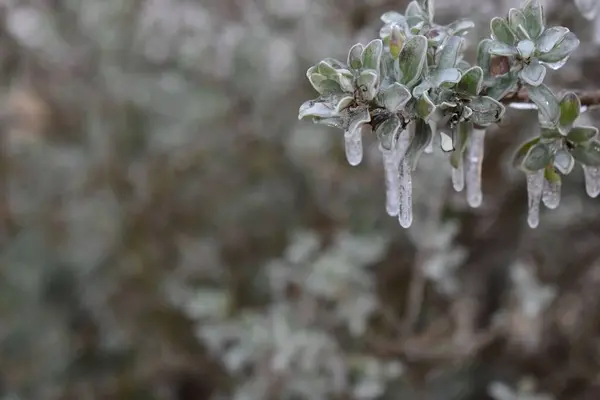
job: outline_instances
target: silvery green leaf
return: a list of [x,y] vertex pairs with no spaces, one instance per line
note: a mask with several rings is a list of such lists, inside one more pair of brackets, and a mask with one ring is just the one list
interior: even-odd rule
[[536,87],[531,85],[527,88],[529,97],[537,106],[540,113],[550,122],[555,122],[558,120],[560,113],[560,108],[559,103],[552,91],[545,85],[543,84]]
[[554,160],[554,166],[564,175],[568,175],[572,170],[575,164],[575,160],[573,156],[567,151],[561,148],[555,153]]
[[575,159],[577,161],[584,165],[597,167],[600,166],[600,142],[596,140],[593,140],[584,145],[578,146],[571,150],[571,153]]
[[456,127],[454,133],[454,145],[455,149],[452,153],[450,157],[450,161],[451,165],[455,168],[459,168],[460,161],[462,158],[466,148],[469,134],[470,134],[473,128],[472,123],[468,122],[460,122]]
[[526,19],[527,23],[526,29],[530,37],[534,39],[538,37],[542,33],[544,29],[544,21],[543,8],[539,0],[528,0],[526,4],[522,8],[523,13]]
[[458,60],[463,43],[463,38],[456,36],[451,36],[446,42],[441,50],[439,54],[439,58],[436,66],[439,69],[453,68]]
[[347,69],[347,66],[345,65],[340,61],[334,58],[328,57],[329,58],[325,58],[323,61],[332,66],[333,68],[338,69]]
[[327,126],[334,127],[339,129],[343,129],[344,123],[343,117],[339,117],[335,116],[337,117],[324,118],[320,117],[313,117],[313,121],[315,124],[319,124]]
[[299,109],[298,119],[300,120],[306,117],[310,117],[329,118],[337,116],[334,105],[321,99],[307,101],[302,104]]
[[504,19],[499,17],[495,17],[490,21],[490,26],[492,34],[492,38],[495,40],[503,43],[510,46],[513,46],[516,40],[515,34],[510,28],[507,21]]
[[470,119],[473,113],[473,110],[469,107],[465,106],[464,108],[463,106],[463,110],[461,114],[461,119],[464,120]]
[[413,88],[412,95],[413,97],[418,98],[424,93],[433,87],[432,83],[427,80],[423,80],[420,84]]
[[473,29],[475,25],[473,21],[466,19],[461,19],[455,21],[451,23],[446,27],[450,33],[450,34],[455,35],[464,35],[468,30]]
[[395,146],[397,138],[397,134],[398,130],[401,125],[400,119],[397,116],[393,115],[378,125],[375,131],[376,136],[384,149],[388,150],[392,150]]
[[510,73],[495,79],[492,86],[488,89],[487,94],[488,96],[493,98],[499,100],[506,96],[507,94],[516,90],[518,85],[518,78],[516,74]]
[[555,126],[545,127],[542,126],[541,129],[540,137],[543,139],[550,140],[562,140],[563,136],[560,132]]
[[383,50],[383,43],[381,39],[374,39],[365,47],[362,53],[362,67],[365,69],[372,69],[378,72],[380,65],[381,57]]
[[490,46],[489,51],[490,54],[502,56],[515,56],[519,54],[518,49],[512,45],[508,45],[504,43],[498,41],[494,41]]
[[399,26],[394,24],[391,28],[391,31],[389,39],[389,50],[391,55],[394,59],[398,57],[403,46],[405,41],[406,37],[404,33]]
[[567,139],[576,144],[580,145],[589,143],[592,139],[596,137],[598,133],[598,129],[594,127],[584,126],[578,126],[571,129],[567,136]]
[[405,16],[395,11],[388,11],[381,15],[380,19],[386,24],[396,23],[402,25],[402,24],[406,25],[406,20]]
[[500,120],[503,116],[506,108],[500,103],[494,99],[488,96],[478,96],[473,98],[469,106],[473,111],[472,121],[477,125],[482,126],[487,126]]
[[357,84],[359,89],[361,93],[361,97],[365,100],[369,101],[374,99],[377,94],[378,88],[379,79],[378,74],[375,70],[368,69],[361,72],[357,80]]
[[315,90],[321,94],[326,94],[339,93],[343,92],[343,91],[338,83],[334,81],[327,78],[321,74],[315,72],[309,76],[309,81]]
[[542,65],[538,63],[532,63],[528,65],[523,69],[519,73],[519,77],[526,83],[532,86],[538,86],[543,83],[546,73],[546,68]]
[[539,143],[540,139],[538,136],[520,145],[513,157],[512,163],[515,168],[520,168],[522,165],[525,158],[529,151],[535,144]]
[[416,123],[415,133],[408,148],[406,152],[406,156],[408,160],[410,167],[414,170],[418,162],[420,156],[423,152],[432,139],[433,132],[431,128],[428,123],[421,119],[418,119]]
[[582,16],[586,19],[591,21],[595,19],[600,9],[600,3],[596,0],[575,0],[575,3]]
[[549,51],[538,56],[539,60],[549,63],[555,63],[560,61],[564,59],[569,56],[579,46],[580,42],[579,40],[573,32],[567,32],[561,40]]
[[328,79],[336,80],[335,78],[337,77],[338,73],[336,69],[331,65],[324,61],[322,61],[317,64],[317,72],[324,76]]
[[335,111],[338,113],[343,110],[350,106],[353,102],[355,97],[344,94],[342,95],[336,95],[332,96],[332,103],[334,106]]
[[539,53],[546,53],[552,50],[556,46],[559,41],[563,39],[565,35],[569,32],[569,29],[561,26],[547,28],[542,34],[536,41],[536,48]]
[[339,84],[341,88],[344,92],[352,93],[354,90],[354,76],[350,70],[344,69],[337,69],[337,75],[335,79]]
[[533,41],[529,40],[521,40],[517,45],[517,49],[521,57],[525,59],[529,59],[533,54],[535,50],[535,45]]
[[553,155],[551,149],[547,144],[543,143],[535,143],[529,150],[524,159],[522,164],[522,168],[529,172],[533,172],[538,171],[545,168],[552,160]]
[[581,104],[579,99],[577,95],[572,92],[567,92],[563,97],[560,102],[560,107],[559,128],[562,134],[567,134],[571,130],[576,119],[580,116],[581,108]]
[[479,44],[477,50],[477,64],[481,67],[484,72],[484,77],[488,77],[490,73],[491,57],[490,50],[494,42],[490,39],[483,39]]
[[411,99],[411,94],[409,90],[403,85],[395,81],[393,84],[389,86],[382,90],[379,95],[380,99],[380,103],[389,111],[393,113],[396,112],[405,106],[407,102]]
[[435,8],[434,1],[435,0],[418,0],[419,5],[427,17],[429,22],[433,21]]
[[356,43],[358,44],[353,45],[350,50],[348,55],[348,59],[347,64],[348,62],[349,67],[355,70],[362,68],[362,55],[364,50],[364,46],[360,43]]
[[417,104],[417,108],[416,110],[419,117],[427,121],[434,112],[436,107],[435,105],[426,92],[419,97]]
[[471,95],[475,96],[481,91],[483,83],[483,72],[482,68],[478,66],[474,66],[463,73],[457,88],[458,91]]
[[347,121],[345,128],[346,131],[351,132],[356,132],[360,127],[360,126],[365,124],[371,121],[369,111],[367,107],[363,107],[355,109],[348,109],[346,113]]
[[426,16],[423,10],[416,0],[413,0],[408,4],[406,9],[405,12],[406,17],[418,17],[422,18]]
[[432,72],[429,78],[430,81],[434,87],[439,87],[446,83],[450,83],[455,84],[459,82],[461,78],[461,72],[456,68],[448,68],[444,69],[438,69]]
[[527,28],[527,21],[525,16],[521,10],[514,8],[510,8],[508,15],[509,25],[514,33],[515,32],[519,39],[530,39],[531,37],[528,32],[526,26]]
[[427,48],[427,39],[421,35],[416,35],[407,40],[399,56],[399,65],[401,76],[399,81],[410,88],[418,81],[424,65],[425,64]]
[[471,65],[465,60],[463,59],[458,62],[456,67],[463,72],[471,68]]

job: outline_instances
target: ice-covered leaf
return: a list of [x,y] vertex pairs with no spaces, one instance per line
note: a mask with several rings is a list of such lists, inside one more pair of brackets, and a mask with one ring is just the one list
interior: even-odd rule
[[534,86],[538,86],[543,83],[546,73],[546,68],[542,65],[538,63],[532,63],[528,65],[523,69],[519,73],[519,77],[527,84]]
[[493,86],[487,90],[487,95],[493,98],[499,100],[506,96],[507,94],[516,90],[518,83],[518,78],[516,74],[510,73],[496,79]]
[[440,69],[453,68],[458,60],[463,44],[464,40],[460,37],[452,36],[446,42],[443,46],[439,54],[439,58],[437,64],[437,68]]
[[404,44],[406,37],[403,31],[399,25],[395,24],[391,26],[391,31],[389,39],[389,45],[390,53],[393,58],[398,58],[401,50]]
[[519,41],[516,47],[521,57],[525,59],[529,59],[531,57],[535,50],[535,45],[533,41],[529,40],[522,40],[520,41]]
[[455,84],[459,82],[461,78],[461,72],[456,68],[447,68],[445,69],[437,69],[432,72],[429,78],[429,80],[434,87],[439,87],[446,83]]
[[566,134],[570,131],[576,119],[580,116],[581,108],[581,104],[579,99],[577,95],[572,92],[567,92],[562,98],[559,105],[560,105],[559,128],[562,134]]
[[345,95],[335,95],[331,97],[335,110],[338,113],[343,110],[350,106],[354,101],[354,97],[353,96],[349,96],[344,94]]
[[481,90],[483,83],[483,72],[482,68],[478,66],[474,66],[463,73],[457,88],[458,91],[474,96],[478,94]]
[[595,167],[600,167],[600,142],[596,140],[591,140],[586,144],[577,146],[571,150],[571,153],[575,159],[577,161],[585,165]]
[[432,139],[432,131],[428,123],[421,119],[416,121],[415,133],[411,142],[406,152],[406,156],[408,159],[408,163],[410,167],[414,170],[418,162],[420,156],[423,152]]
[[469,106],[473,111],[472,121],[477,125],[482,126],[487,126],[498,121],[503,117],[505,110],[504,106],[493,98],[486,96],[473,97]]
[[519,39],[532,39],[527,29],[527,21],[525,16],[521,10],[514,8],[509,9],[508,17],[509,25],[514,33],[515,32]]
[[417,104],[417,108],[416,110],[419,117],[427,121],[431,117],[435,110],[435,105],[426,92],[419,97]]
[[412,87],[419,79],[425,62],[428,43],[426,37],[421,35],[416,35],[407,40],[399,56],[399,64],[401,77],[399,81],[409,87]]
[[499,41],[495,41],[490,45],[489,50],[490,54],[494,55],[507,56],[515,56],[519,54],[518,50],[515,46],[504,43]]
[[347,126],[346,130],[354,132],[354,131],[359,130],[362,125],[371,121],[369,111],[367,107],[362,107],[357,109],[352,110],[348,110],[347,115]]
[[317,72],[312,72],[308,77],[309,81],[315,90],[319,93],[323,95],[337,93],[342,93],[343,91],[341,87],[338,83],[333,80],[329,79],[323,75]]
[[363,70],[360,74],[357,80],[357,84],[361,93],[361,97],[365,100],[369,101],[374,99],[377,94],[378,90],[379,79],[377,71],[373,70]]
[[516,40],[515,34],[511,29],[508,23],[505,19],[499,17],[495,17],[490,21],[490,26],[492,34],[492,38],[497,41],[501,42],[507,45],[513,46]]
[[344,133],[345,151],[347,160],[350,165],[355,166],[361,163],[363,155],[362,133],[361,130],[363,124],[370,122],[370,115],[368,110],[366,107],[355,110],[348,110],[348,123]]
[[467,144],[467,140],[472,130],[472,123],[468,122],[461,122],[457,124],[454,133],[454,146],[455,150],[453,151],[450,157],[450,163],[455,169],[459,169],[459,165],[463,158],[464,151],[466,150]]
[[562,40],[569,31],[569,29],[561,26],[551,27],[545,30],[542,34],[536,41],[536,49],[538,53],[546,53],[552,50],[557,44],[561,40]]
[[475,25],[473,21],[466,19],[462,19],[454,21],[447,26],[447,28],[450,34],[455,35],[459,35],[457,36],[464,35],[468,30],[473,29]]
[[484,77],[488,77],[490,75],[491,57],[490,50],[494,42],[490,39],[483,39],[479,44],[477,50],[477,63],[482,69],[484,73]]
[[569,152],[564,149],[560,149],[555,153],[554,160],[554,165],[563,175],[567,175],[571,172],[573,168],[575,163],[575,159]]
[[545,206],[550,209],[555,209],[559,206],[561,198],[561,188],[562,184],[560,175],[555,172],[553,168],[546,168],[545,173],[545,177],[542,195],[542,200]]
[[317,72],[323,75],[328,79],[336,80],[336,78],[338,74],[337,70],[331,65],[325,61],[322,61],[317,64]]
[[388,11],[381,15],[380,20],[386,24],[396,23],[402,25],[406,20],[405,16],[395,11]]
[[547,144],[543,143],[535,143],[529,150],[524,159],[522,163],[522,168],[527,171],[532,172],[537,171],[544,168],[549,164],[552,159],[552,152],[550,148]]
[[598,129],[596,127],[584,126],[577,126],[572,128],[567,135],[567,139],[574,143],[579,145],[586,144],[591,140],[596,137],[598,133]]
[[393,84],[380,91],[379,95],[379,99],[380,103],[384,105],[386,109],[392,112],[396,112],[405,106],[407,102],[411,99],[411,94],[409,90],[403,85],[395,81]]
[[398,130],[401,125],[401,121],[397,116],[393,115],[378,125],[375,131],[377,138],[383,149],[390,151],[395,148],[395,144],[397,139]]
[[433,21],[435,8],[434,0],[418,0],[419,5],[427,17],[429,21]]
[[542,84],[536,87],[532,86],[528,87],[528,94],[530,98],[537,106],[541,114],[550,122],[555,122],[558,120],[560,113],[560,108],[558,100],[549,88],[546,85]]
[[538,143],[539,143],[540,139],[538,136],[520,145],[518,149],[515,153],[513,157],[513,165],[516,169],[521,167],[526,156],[529,152],[532,147]]
[[318,99],[316,100],[310,100],[303,103],[300,107],[298,117],[299,120],[308,117],[330,118],[336,116],[335,106],[332,104],[323,100]]
[[544,30],[544,21],[543,8],[539,0],[528,0],[522,8],[523,13],[526,19],[527,24],[526,29],[530,37],[533,39],[537,38]]
[[560,61],[570,56],[571,53],[579,47],[580,41],[573,32],[567,32],[564,36],[549,52],[543,53],[538,56],[539,60],[549,63],[555,63]]
[[366,69],[371,69],[377,71],[379,70],[381,58],[383,50],[383,43],[381,39],[375,39],[368,43],[365,47],[362,54],[362,67]]
[[591,21],[595,19],[600,9],[600,3],[596,0],[575,0],[575,3],[582,16],[586,19]]
[[421,95],[433,87],[433,83],[429,80],[423,80],[420,84],[414,87],[412,91],[412,96],[416,98],[420,97]]
[[364,46],[360,43],[356,43],[358,44],[353,45],[350,50],[348,55],[348,59],[347,64],[353,69],[357,70],[362,68],[362,55],[364,50]]

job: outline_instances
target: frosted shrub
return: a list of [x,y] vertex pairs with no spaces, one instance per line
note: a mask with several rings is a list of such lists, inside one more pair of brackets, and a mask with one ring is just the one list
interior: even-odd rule
[[[600,144],[595,127],[573,125],[580,114],[597,101],[572,92],[556,95],[544,82],[547,71],[561,69],[581,42],[567,27],[546,25],[543,7],[538,0],[528,0],[519,8],[511,8],[506,17],[494,17],[490,23],[491,35],[479,43],[474,65],[463,58],[465,36],[474,25],[471,21],[462,19],[445,26],[434,23],[434,0],[415,0],[408,4],[404,14],[392,11],[382,15],[383,26],[378,38],[365,45],[359,43],[351,47],[345,62],[328,57],[308,69],[307,78],[320,97],[302,103],[298,118],[311,118],[313,122],[343,129],[347,161],[352,165],[359,165],[363,157],[362,134],[369,131],[374,132],[382,155],[385,175],[387,213],[398,218],[404,228],[412,224],[412,174],[422,153],[429,153],[435,139],[442,151],[448,153],[454,189],[461,192],[466,186],[467,201],[472,208],[482,203],[481,175],[486,127],[499,122],[505,116],[505,106],[536,109],[539,117],[539,135],[521,146],[515,155],[514,164],[526,174],[529,202],[528,224],[534,228],[539,224],[539,206],[541,202],[550,209],[559,206],[562,176],[570,174],[577,162],[584,168],[587,192],[592,198],[600,195]],[[584,16],[591,18],[597,8],[594,2],[576,1]]]

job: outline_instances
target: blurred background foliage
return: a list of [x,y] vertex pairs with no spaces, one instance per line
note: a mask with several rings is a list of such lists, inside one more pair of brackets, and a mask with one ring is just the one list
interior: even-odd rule
[[[345,163],[341,136],[331,129],[296,120],[299,104],[313,94],[303,72],[325,56],[343,58],[351,44],[376,38],[382,12],[405,9],[404,0],[0,0],[0,40],[0,399],[9,400],[376,399],[479,400],[540,399],[600,399],[600,206],[585,195],[581,170],[565,180],[562,205],[555,211],[544,211],[537,231],[527,228],[525,178],[508,163],[516,146],[535,133],[536,113],[510,110],[502,125],[488,129],[483,175],[484,204],[479,209],[468,209],[463,196],[452,191],[447,160],[442,154],[422,156],[414,181],[414,225],[406,231],[385,213],[382,167],[374,140],[367,138],[366,162],[354,169]],[[582,18],[572,1],[546,0],[548,22],[572,28],[583,43],[564,69],[550,77],[553,88],[592,89],[600,86],[600,23]],[[477,40],[489,35],[489,19],[519,4],[518,0],[437,0],[440,23],[467,16],[476,22],[467,56],[473,57]],[[600,125],[600,113],[592,110],[581,117],[587,124]]]

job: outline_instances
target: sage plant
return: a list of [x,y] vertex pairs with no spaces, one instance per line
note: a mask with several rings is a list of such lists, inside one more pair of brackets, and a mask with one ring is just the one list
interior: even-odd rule
[[[514,157],[514,165],[525,173],[528,191],[528,223],[533,229],[539,225],[540,202],[549,208],[557,207],[560,201],[562,176],[568,175],[577,163],[584,168],[587,194],[594,198],[600,194],[600,142],[597,138],[598,128],[574,125],[576,120],[591,102],[571,91],[558,96],[544,84],[547,71],[561,69],[581,42],[567,27],[546,25],[543,7],[538,0],[527,0],[518,8],[511,8],[505,18],[495,17],[490,22],[491,36],[479,42],[476,61],[473,65],[463,58],[465,36],[475,24],[464,18],[445,26],[434,23],[434,0],[416,0],[409,3],[403,15],[392,10],[380,16],[383,24],[378,38],[365,45],[359,43],[351,47],[345,62],[328,57],[308,69],[307,78],[319,96],[302,104],[299,110],[299,119],[310,118],[313,122],[343,129],[347,161],[354,166],[360,164],[363,157],[362,135],[371,131],[375,134],[383,160],[386,190],[386,211],[406,228],[412,224],[412,174],[422,153],[432,153],[434,140],[442,151],[448,153],[454,190],[461,191],[466,187],[467,203],[474,208],[482,203],[481,175],[486,127],[499,122],[505,116],[505,106],[536,109],[539,117],[539,135],[520,146]],[[582,9],[586,1],[577,1]]]

